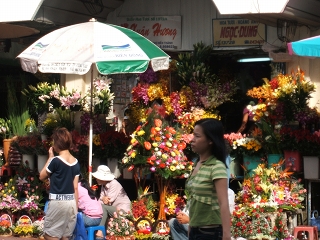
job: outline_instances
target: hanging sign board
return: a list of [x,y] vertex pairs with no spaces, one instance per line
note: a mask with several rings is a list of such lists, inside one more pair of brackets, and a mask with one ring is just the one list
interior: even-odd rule
[[213,47],[229,47],[250,46],[254,46],[261,45],[265,42],[266,36],[266,27],[265,25],[255,21],[246,19],[227,19],[219,19],[213,20]]
[[155,44],[162,49],[173,50],[181,49],[181,16],[136,16],[132,17],[117,17],[117,25],[130,29],[137,32],[143,36],[147,38]]

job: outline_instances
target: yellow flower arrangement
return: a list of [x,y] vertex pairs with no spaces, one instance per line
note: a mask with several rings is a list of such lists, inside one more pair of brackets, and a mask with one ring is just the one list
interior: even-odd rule
[[198,107],[192,107],[191,110],[191,112],[186,112],[179,116],[178,115],[177,123],[178,121],[181,125],[181,127],[189,133],[192,132],[194,124],[197,121],[204,118],[214,118],[220,120],[221,118],[217,113],[209,112],[211,111],[206,111],[202,108]]
[[19,225],[15,227],[14,226],[13,232],[19,236],[28,236],[33,235],[34,229],[35,227],[32,225]]

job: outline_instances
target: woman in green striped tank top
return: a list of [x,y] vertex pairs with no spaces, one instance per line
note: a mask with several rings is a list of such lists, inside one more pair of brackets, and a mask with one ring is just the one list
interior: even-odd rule
[[190,219],[189,226],[189,239],[209,240],[218,239],[231,240],[230,221],[230,215],[228,199],[228,186],[226,164],[226,146],[225,146],[223,126],[221,122],[212,118],[198,120],[195,124],[193,135],[194,135],[191,145],[193,151],[198,154],[199,158],[195,165],[192,173],[186,183],[186,189],[189,195],[188,203],[188,207]]

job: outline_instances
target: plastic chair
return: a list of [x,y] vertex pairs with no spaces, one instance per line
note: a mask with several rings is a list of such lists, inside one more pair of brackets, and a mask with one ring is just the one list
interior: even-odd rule
[[1,169],[2,174],[0,175],[5,176],[12,176],[13,174],[12,168],[9,166],[2,166]]
[[91,227],[86,227],[88,238],[88,240],[95,240],[95,232],[99,230],[101,230],[103,234],[105,240],[106,236],[106,231],[105,226],[89,226]]
[[294,227],[294,231],[293,235],[295,239],[298,239],[298,234],[301,232],[308,232],[308,239],[311,240],[318,240],[318,228],[315,226],[299,225],[301,226]]

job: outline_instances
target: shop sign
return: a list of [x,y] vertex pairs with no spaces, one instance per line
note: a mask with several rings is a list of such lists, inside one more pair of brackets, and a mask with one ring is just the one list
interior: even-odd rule
[[155,44],[162,49],[173,50],[181,49],[181,16],[136,16],[132,17],[117,17],[117,25],[128,28],[137,32],[143,36],[147,38]]
[[262,45],[265,41],[266,37],[266,26],[260,23],[253,20],[243,19],[214,19],[213,22],[213,46],[216,47],[252,46]]

